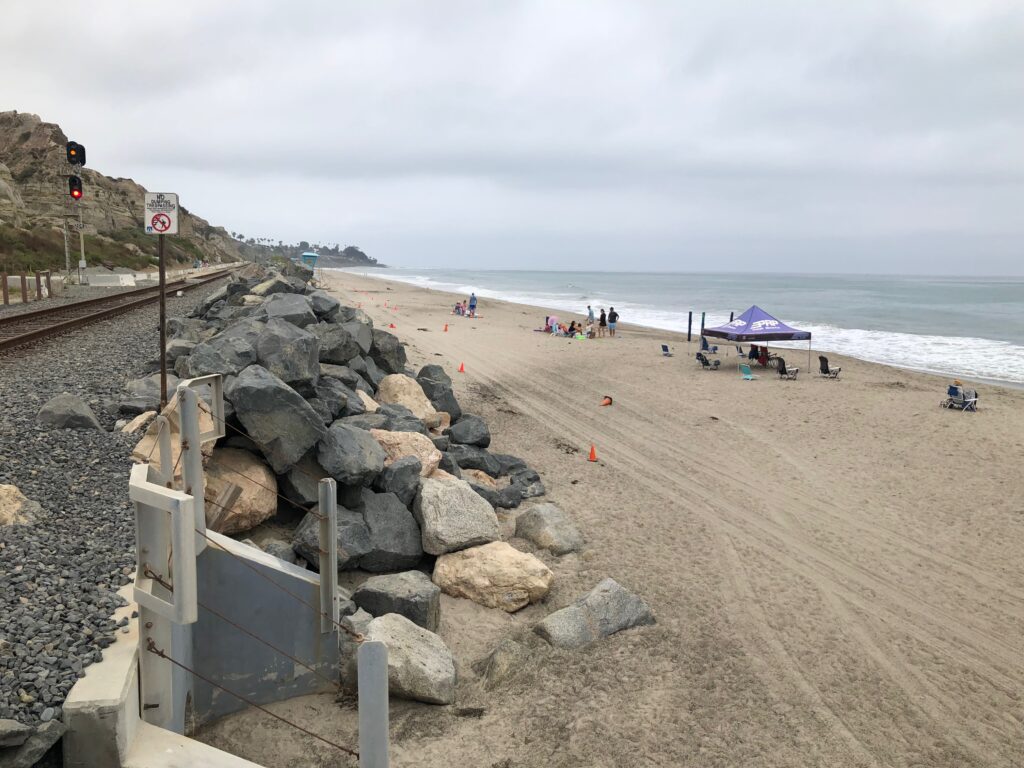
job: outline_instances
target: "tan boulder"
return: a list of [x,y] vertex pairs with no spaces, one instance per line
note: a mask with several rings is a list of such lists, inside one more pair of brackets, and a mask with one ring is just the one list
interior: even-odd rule
[[437,469],[442,457],[441,452],[436,448],[431,440],[422,434],[411,432],[394,432],[385,430],[371,429],[370,434],[381,446],[386,453],[385,467],[404,456],[414,456],[420,460],[421,466],[420,475],[425,477],[430,475]]
[[367,393],[361,390],[356,390],[356,394],[362,402],[367,413],[374,413],[380,411],[380,405]]
[[246,450],[231,448],[217,448],[213,452],[206,469],[206,518],[208,527],[217,532],[225,534],[235,534],[252,529],[275,514],[277,509],[277,480],[272,471],[254,454]]
[[462,469],[463,479],[489,489],[498,490],[498,482],[484,471],[476,469]]
[[154,409],[154,411],[147,411],[135,417],[124,426],[121,431],[126,434],[132,434],[146,426],[150,421],[156,417],[157,413]]
[[416,380],[403,374],[391,374],[384,377],[379,384],[377,392],[377,400],[381,403],[397,404],[405,406],[418,418],[425,421],[427,427],[436,427],[440,422],[440,417]]
[[550,590],[554,575],[537,557],[517,550],[505,542],[498,541],[441,556],[436,561],[432,579],[446,594],[469,599],[486,607],[499,608],[511,613],[546,596]]
[[430,479],[442,481],[454,481],[458,479],[453,475],[440,468],[436,468],[429,476]]
[[37,515],[41,510],[41,506],[36,502],[25,497],[16,486],[7,484],[0,484],[0,527],[14,525],[27,525],[35,522]]
[[[176,392],[161,414],[166,417],[170,434],[170,454],[169,461],[174,467],[174,478],[182,478],[182,463],[180,459],[180,416],[178,408],[178,396]],[[141,440],[136,445],[132,453],[132,459],[140,463],[150,463],[160,470],[161,464],[158,437],[161,428],[159,419],[153,419]],[[201,433],[212,431],[214,426],[214,420],[205,403],[200,400],[199,417],[199,428]],[[203,443],[202,450],[204,457],[209,457],[213,451],[214,441]]]
[[436,424],[429,427],[431,433],[437,436],[443,435],[444,431],[451,426],[451,418],[450,414],[444,411],[438,411],[437,414],[438,419]]

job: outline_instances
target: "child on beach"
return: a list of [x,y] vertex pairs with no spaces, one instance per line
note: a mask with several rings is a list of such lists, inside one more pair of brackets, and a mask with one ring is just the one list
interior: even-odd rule
[[609,333],[610,337],[615,337],[616,327],[619,316],[612,306],[607,317]]
[[605,335],[605,331],[607,327],[607,321],[606,314],[604,308],[601,308],[599,316],[598,327],[598,337],[600,338]]

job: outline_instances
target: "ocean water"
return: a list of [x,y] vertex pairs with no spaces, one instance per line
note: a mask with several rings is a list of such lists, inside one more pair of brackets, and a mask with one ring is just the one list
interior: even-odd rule
[[[390,268],[366,273],[393,280],[465,294],[475,290],[485,314],[487,297],[585,314],[586,306],[616,308],[622,322],[686,333],[688,312],[693,311],[695,334],[703,311],[707,327],[720,326],[755,303],[785,323],[811,332],[813,349],[890,365],[942,374],[1024,385],[1024,278],[914,277],[826,275],[771,275],[420,269]],[[793,345],[806,350],[806,343]]]

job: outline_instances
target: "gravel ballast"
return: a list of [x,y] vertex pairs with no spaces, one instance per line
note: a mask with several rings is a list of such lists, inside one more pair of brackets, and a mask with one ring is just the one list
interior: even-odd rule
[[[23,494],[43,507],[34,525],[0,527],[0,717],[34,725],[62,717],[61,704],[87,665],[100,659],[120,628],[109,618],[121,601],[114,592],[131,578],[134,566],[134,516],[127,496],[131,449],[140,437],[112,431],[127,381],[151,372],[158,344],[158,310],[155,304],[0,357],[0,484],[15,484]],[[38,422],[35,415],[47,400],[65,391],[80,397],[93,409],[105,431],[52,429]],[[168,317],[185,315],[219,285],[215,283],[167,300]]]

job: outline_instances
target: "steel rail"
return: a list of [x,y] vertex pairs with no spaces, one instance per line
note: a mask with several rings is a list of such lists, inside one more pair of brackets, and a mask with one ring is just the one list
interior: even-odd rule
[[[158,301],[160,296],[158,287],[147,287],[103,297],[95,298],[0,318],[0,351],[10,350],[55,335],[124,313]],[[232,270],[223,270],[194,280],[179,280],[166,286],[168,291],[189,290],[225,277]],[[75,314],[88,309],[96,310],[81,314]],[[42,327],[37,326],[40,321],[45,322]],[[69,319],[58,319],[70,314]],[[9,335],[12,330],[16,335]]]

